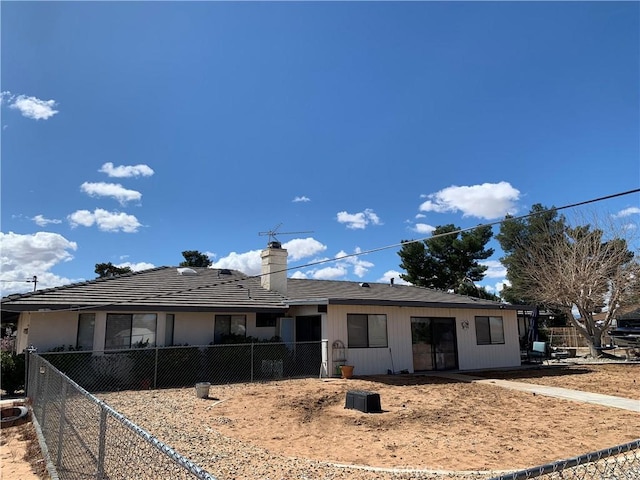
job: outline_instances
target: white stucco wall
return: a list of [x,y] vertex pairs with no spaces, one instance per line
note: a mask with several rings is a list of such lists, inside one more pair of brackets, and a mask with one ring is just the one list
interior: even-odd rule
[[[438,309],[430,308],[357,306],[330,305],[327,316],[326,335],[323,330],[323,338],[328,338],[330,350],[334,340],[341,340],[347,347],[347,363],[355,366],[355,375],[383,374],[390,370],[398,371],[403,370],[413,371],[413,358],[410,317],[440,317],[455,318],[459,370],[465,370],[520,366],[520,355],[516,315],[516,311],[506,310]],[[387,326],[388,348],[348,348],[347,317],[348,313],[387,314]],[[475,316],[503,316],[505,345],[476,345],[475,320]],[[469,328],[462,327],[464,321],[468,322]],[[331,350],[328,359],[332,360]],[[331,372],[335,365],[330,365]]]
[[78,312],[64,312],[45,311],[41,312],[23,312],[20,316],[18,324],[18,332],[17,351],[21,352],[31,345],[35,346],[39,352],[45,352],[60,346],[76,345],[77,338]]

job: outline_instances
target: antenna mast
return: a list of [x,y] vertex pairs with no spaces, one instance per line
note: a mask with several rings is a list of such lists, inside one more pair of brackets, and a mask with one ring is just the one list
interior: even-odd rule
[[280,223],[272,229],[267,231],[259,232],[258,235],[261,236],[268,236],[269,238],[268,246],[278,247],[278,249],[281,245],[280,241],[277,239],[276,235],[289,235],[298,234],[313,233],[313,231],[284,232],[278,232],[278,229],[281,227],[282,223]]
[[34,275],[31,280],[26,280],[27,283],[32,283],[34,284],[34,288],[33,291],[35,292],[37,287],[37,283],[38,281],[37,276]]

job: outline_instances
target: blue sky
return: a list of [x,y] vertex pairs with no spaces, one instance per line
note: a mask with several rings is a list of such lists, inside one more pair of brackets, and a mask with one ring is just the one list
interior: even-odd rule
[[[435,226],[451,223],[463,228],[527,212],[533,203],[560,206],[640,187],[640,4],[636,2],[99,2],[1,2],[1,282],[3,294],[33,289],[26,281],[37,275],[39,289],[95,278],[95,263],[107,262],[139,269],[180,263],[183,249],[209,253],[215,266],[259,273],[259,253],[268,239],[257,234],[281,224],[280,232],[312,232],[277,237],[288,248],[290,267],[428,236]],[[382,282],[399,275],[398,248],[291,271],[293,276]],[[635,226],[640,220],[638,193],[591,206]],[[483,284],[496,290],[504,279],[497,250]]]

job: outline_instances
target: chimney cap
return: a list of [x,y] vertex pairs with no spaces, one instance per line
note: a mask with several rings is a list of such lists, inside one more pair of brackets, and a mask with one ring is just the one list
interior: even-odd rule
[[279,249],[281,248],[281,244],[279,241],[275,241],[275,240],[268,243],[268,248]]

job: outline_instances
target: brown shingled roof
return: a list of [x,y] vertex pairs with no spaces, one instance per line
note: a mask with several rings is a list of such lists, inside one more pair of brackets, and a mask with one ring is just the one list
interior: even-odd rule
[[115,310],[119,309],[138,310],[157,308],[180,311],[235,310],[282,310],[286,308],[283,297],[277,293],[265,290],[261,287],[259,278],[250,278],[238,271],[203,268],[193,268],[197,275],[180,275],[177,268],[169,267],[159,267],[152,269],[108,278],[104,278],[18,295],[11,295],[2,299],[2,307],[6,310],[36,310],[42,308],[59,309],[72,307]]
[[230,311],[235,310],[264,311],[284,311],[289,305],[304,304],[342,304],[387,305],[475,308],[520,308],[496,302],[414,286],[327,280],[287,279],[288,293],[287,298],[261,287],[259,277],[248,277],[239,271],[222,269],[200,268],[191,269],[197,274],[181,275],[176,267],[159,267],[153,269],[73,284],[29,293],[12,295],[2,298],[2,309],[8,311],[19,311],[45,309],[69,309],[138,310],[161,309],[169,311]]

